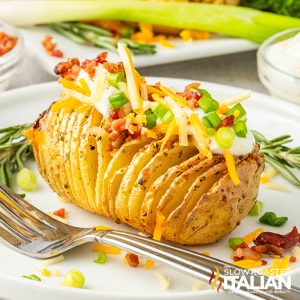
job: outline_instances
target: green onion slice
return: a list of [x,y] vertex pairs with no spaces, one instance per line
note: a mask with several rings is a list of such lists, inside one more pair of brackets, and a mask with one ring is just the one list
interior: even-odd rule
[[37,178],[35,173],[31,170],[27,168],[22,168],[17,174],[17,183],[23,190],[28,191],[33,191],[37,186]]
[[277,217],[277,215],[273,212],[266,212],[259,220],[261,223],[266,224],[272,226],[281,226],[288,221],[288,217]]
[[240,137],[245,138],[247,134],[248,130],[246,124],[246,122],[244,121],[240,121],[236,122],[233,126],[234,131],[237,136]]
[[205,112],[207,113],[209,112],[216,111],[219,107],[219,103],[215,100],[213,99],[211,95],[207,90],[203,89],[198,89],[198,90],[202,95],[202,96],[198,102],[199,107]]
[[248,214],[248,215],[252,216],[256,216],[260,215],[263,207],[263,202],[261,201],[256,201],[255,205],[252,208]]
[[152,111],[155,115],[158,118],[164,123],[168,124],[169,123],[173,120],[174,116],[174,115],[168,108],[163,105],[159,103],[157,103],[152,109]]
[[205,126],[208,128],[214,128],[218,127],[219,124],[220,126],[221,120],[218,114],[214,111],[209,113],[201,119],[203,120]]
[[144,113],[146,117],[146,127],[149,129],[154,128],[152,127],[156,126],[156,122],[157,118],[155,114],[153,113],[151,109],[148,110],[144,112]]
[[41,278],[34,274],[30,274],[32,275],[27,275],[21,276],[24,278],[36,281],[42,281]]
[[115,109],[119,108],[125,104],[129,101],[124,92],[119,92],[114,94],[113,94],[108,97],[109,101],[112,107],[113,108]]
[[125,75],[124,71],[120,71],[122,72],[114,73],[109,74],[108,79],[109,84],[110,84],[115,87],[118,88],[119,88],[118,83],[120,82],[124,82],[126,81],[125,76]]
[[218,129],[215,136],[216,141],[220,148],[225,149],[230,149],[230,148],[233,144],[235,139],[235,135],[234,131],[230,128],[226,127],[222,127]]
[[230,115],[234,114],[235,111],[239,111],[239,114],[238,119],[246,115],[246,112],[243,106],[241,106],[243,105],[239,103],[235,105],[226,112],[226,115]]
[[106,261],[106,253],[102,251],[98,251],[98,257],[95,259],[94,260],[95,263],[100,264],[104,264]]
[[233,249],[237,246],[243,243],[244,241],[244,239],[239,237],[233,237],[229,239],[228,242],[229,247]]

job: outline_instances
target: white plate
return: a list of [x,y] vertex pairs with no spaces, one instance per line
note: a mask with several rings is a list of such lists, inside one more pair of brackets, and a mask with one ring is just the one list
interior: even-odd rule
[[[0,290],[1,297],[18,300],[30,299],[35,300],[51,300],[55,297],[66,300],[123,299],[213,299],[228,298],[223,293],[221,295],[211,290],[208,286],[206,291],[191,292],[191,288],[195,280],[163,267],[157,266],[152,270],[147,270],[142,267],[135,269],[130,268],[123,263],[123,256],[109,256],[107,263],[103,265],[93,264],[93,258],[97,255],[91,251],[91,245],[83,246],[66,254],[64,262],[49,267],[50,270],[59,269],[64,273],[73,268],[80,269],[85,275],[87,284],[85,289],[79,290],[58,286],[62,281],[62,277],[44,277],[40,275],[38,268],[40,264],[38,260],[26,257],[0,244]],[[287,133],[293,134],[296,144],[300,144],[300,114],[298,106],[254,92],[252,98],[244,104],[248,111],[248,117],[252,128],[261,131],[268,137],[272,137]],[[25,122],[31,122],[35,120],[41,111],[47,108],[49,104],[59,96],[60,88],[57,83],[48,83],[6,92],[0,95],[0,127]],[[35,205],[47,212],[56,210],[64,206],[69,213],[70,223],[80,226],[87,226],[103,224],[118,229],[133,230],[127,226],[115,224],[108,219],[84,211],[72,205],[59,202],[56,195],[48,188],[40,177],[38,190],[32,193],[27,193],[27,198]],[[300,226],[299,215],[300,209],[299,190],[279,177],[274,181],[283,183],[289,187],[290,192],[286,193],[267,190],[261,187],[259,197],[265,204],[264,211],[273,211],[281,216],[288,216],[289,220],[284,226],[278,228],[263,226],[265,230],[283,233],[290,231],[293,225]],[[227,245],[229,236],[243,236],[261,226],[257,217],[246,217],[235,231],[223,240],[213,245],[193,248],[198,251],[209,251],[211,255],[225,260],[230,261],[231,251]],[[203,83],[203,87],[209,90],[216,98],[221,99],[240,93],[241,89],[209,83]],[[149,78],[150,83],[160,81],[169,86],[175,86],[179,89],[183,88],[188,82],[187,80],[160,78]],[[163,291],[160,284],[154,275],[156,270],[171,278],[172,286],[168,291]],[[36,273],[42,277],[43,282],[34,282],[20,277],[27,274]],[[294,272],[292,282],[299,285],[299,272]],[[295,269],[300,267],[299,262],[292,265]]]
[[[163,64],[206,57],[222,55],[252,50],[258,48],[258,44],[242,39],[218,36],[207,40],[190,42],[185,42],[180,39],[177,39],[173,41],[175,48],[167,48],[157,44],[157,53],[153,55],[140,55],[134,56],[134,63],[136,67],[143,67]],[[50,29],[45,27],[32,27],[22,29],[21,31],[25,39],[25,43],[30,54],[37,59],[46,71],[53,75],[53,70],[56,64],[63,59],[48,56],[41,43],[45,36],[49,35],[53,36],[55,41],[63,52],[65,57],[77,57],[81,60],[88,58],[93,58],[103,51],[108,51],[97,47],[79,45]],[[110,61],[119,61],[119,57],[116,53],[110,52]]]

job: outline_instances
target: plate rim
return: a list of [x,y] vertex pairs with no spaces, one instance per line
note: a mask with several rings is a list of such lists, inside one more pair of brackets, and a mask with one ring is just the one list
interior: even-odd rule
[[[37,282],[25,282],[20,276],[20,278],[8,275],[0,271],[0,280],[2,285],[4,280],[5,281],[17,284],[25,288],[34,287],[46,292],[48,290],[59,293],[61,295],[65,293],[72,296],[73,295],[92,296],[107,297],[104,299],[135,299],[133,300],[141,299],[140,294],[136,295],[132,293],[115,294],[111,293],[85,289],[72,289],[60,286],[48,285],[41,285]],[[41,89],[51,90],[59,87],[57,80],[49,82],[40,83],[5,91],[0,94],[0,106],[13,106],[16,102],[21,100],[16,97],[13,99],[7,99],[15,95],[26,93],[34,93]],[[300,118],[300,106],[294,103],[269,95],[254,91],[252,91],[252,97],[257,98],[261,97],[260,104],[265,105],[272,104],[272,108],[278,111],[279,107],[282,111],[282,105],[287,112],[291,113]],[[143,299],[183,299],[188,296],[190,299],[208,296],[213,296],[216,292],[209,290],[176,292],[161,292],[148,295],[143,295]],[[217,90],[224,88],[232,90],[234,92],[240,92],[245,91],[245,89],[238,87],[200,80],[201,84],[208,85]],[[151,76],[145,76],[146,79],[152,82],[161,81],[194,82],[193,79]],[[300,269],[295,269],[294,272],[298,273]],[[264,104],[263,101],[269,102]]]

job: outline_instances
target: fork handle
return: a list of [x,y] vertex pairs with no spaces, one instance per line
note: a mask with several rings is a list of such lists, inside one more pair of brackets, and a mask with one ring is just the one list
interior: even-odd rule
[[[228,268],[237,274],[243,270],[246,270],[220,260],[191,251],[168,242],[160,242],[135,234],[119,231],[110,231],[103,234],[100,233],[95,236],[96,242],[106,244],[118,247],[126,251],[134,253],[163,264],[176,270],[187,274],[195,278],[209,282],[213,281],[217,269],[220,273],[219,279],[215,286],[215,290],[221,281],[230,283],[230,278],[224,274],[228,272]],[[234,293],[248,299],[287,300],[300,300],[300,289],[294,287],[279,294],[274,293],[274,289],[270,288],[257,290],[249,289],[243,286],[241,288],[231,284],[221,284],[221,288],[226,291]],[[255,285],[258,287],[262,277],[265,283],[267,281],[267,277],[252,275]],[[250,275],[244,275],[247,277],[247,281],[250,282]]]

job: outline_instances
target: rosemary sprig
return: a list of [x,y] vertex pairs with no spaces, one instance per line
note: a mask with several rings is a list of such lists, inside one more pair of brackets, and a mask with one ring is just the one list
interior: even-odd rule
[[296,186],[300,186],[300,179],[292,171],[292,169],[300,169],[300,147],[291,148],[285,145],[293,141],[290,135],[283,135],[269,141],[265,136],[258,132],[253,130],[254,135],[257,143],[259,143],[261,147],[260,150],[265,156],[266,161],[280,174],[290,182]]
[[87,24],[83,24],[78,22],[64,22],[60,23],[48,24],[49,27],[63,35],[73,41],[80,44],[88,44],[92,45],[116,52],[117,48],[117,45],[119,41],[123,42],[134,54],[156,54],[156,46],[147,44],[147,45],[136,42],[127,38],[117,38],[109,31],[100,27]]
[[26,124],[18,125],[0,129],[0,182],[6,185],[13,190],[13,174],[19,171],[24,168],[24,163],[28,158],[32,157],[32,148],[28,143],[26,138],[22,134],[23,131],[31,127],[33,124]]

